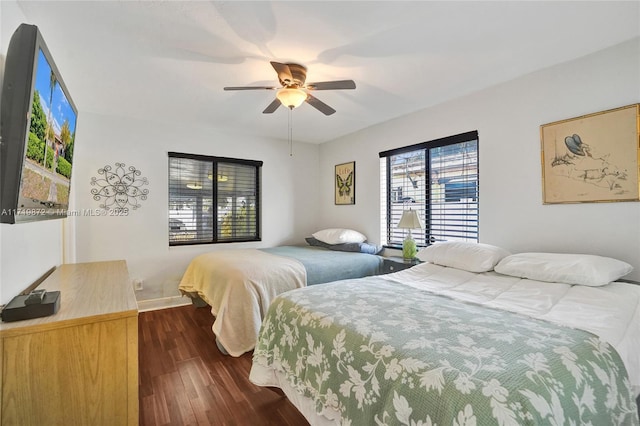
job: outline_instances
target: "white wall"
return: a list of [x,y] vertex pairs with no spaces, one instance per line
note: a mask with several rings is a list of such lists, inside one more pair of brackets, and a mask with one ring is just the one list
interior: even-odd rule
[[[319,146],[295,143],[290,157],[288,142],[245,137],[222,133],[203,124],[196,125],[183,121],[171,123],[158,123],[92,114],[78,104],[79,114],[69,210],[76,212],[98,208],[99,202],[92,199],[90,177],[100,177],[97,169],[120,162],[138,168],[149,181],[149,195],[140,208],[126,217],[101,217],[81,216],[60,220],[14,225],[0,225],[0,303],[5,303],[53,266],[66,262],[81,262],[123,259],[127,261],[131,277],[143,279],[146,292],[161,296],[167,293],[176,294],[178,283],[190,259],[197,254],[212,250],[245,247],[262,247],[288,243],[301,243],[316,228],[318,198]],[[172,151],[262,160],[262,242],[168,248],[168,151]],[[3,59],[11,35],[21,22],[28,22],[14,1],[2,1],[0,53]],[[55,52],[55,45],[49,48]]]
[[[107,165],[114,167],[116,162],[136,167],[149,182],[144,188],[149,190],[148,199],[126,217],[75,216],[76,261],[80,262],[119,259],[127,260],[131,278],[143,278],[145,289],[165,289],[161,297],[176,295],[178,283],[189,261],[197,254],[214,250],[247,247],[264,247],[287,243],[304,243],[304,237],[309,235],[318,219],[317,206],[317,188],[319,168],[319,146],[306,144],[294,144],[293,156],[289,156],[288,142],[245,137],[223,133],[207,126],[177,122],[164,124],[80,112],[74,158],[73,186],[74,210],[97,209],[100,203],[92,198],[90,181],[92,177],[101,178],[97,170]],[[262,170],[262,242],[174,247],[168,247],[168,151],[260,160],[265,161]]]
[[[529,251],[551,251],[599,254],[614,257],[632,264],[636,270],[627,278],[640,280],[640,202],[542,205],[540,150],[540,125],[547,123],[640,102],[640,39],[636,39],[583,58],[539,71],[477,93],[372,127],[321,146],[321,226],[348,226],[360,230],[373,241],[379,241],[379,169],[378,152],[473,130],[479,131],[480,163],[480,241],[501,246],[514,252]],[[333,176],[334,164],[356,160],[356,206],[334,206]]]
[[[51,220],[39,222],[12,225],[0,224],[0,304],[5,304],[51,268],[58,265],[62,262],[62,220]],[[2,1],[0,5],[0,50],[2,70],[4,66],[4,59],[11,36],[20,24],[27,21],[22,13],[14,2]]]

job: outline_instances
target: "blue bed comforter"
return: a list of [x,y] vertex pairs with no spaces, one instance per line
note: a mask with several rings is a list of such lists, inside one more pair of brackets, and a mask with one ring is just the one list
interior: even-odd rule
[[305,246],[280,246],[278,247],[259,249],[272,254],[292,258],[297,260],[302,263],[306,270],[307,276],[307,285],[311,285],[345,279],[357,278],[367,276],[380,274],[382,267],[382,257],[370,254],[350,252],[333,251],[321,247]]

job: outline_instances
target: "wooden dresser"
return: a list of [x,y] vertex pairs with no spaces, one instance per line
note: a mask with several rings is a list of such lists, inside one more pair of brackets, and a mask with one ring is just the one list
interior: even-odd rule
[[0,359],[2,368],[0,418],[1,425],[110,425],[138,425],[138,309],[125,261],[102,262],[61,265],[38,287],[50,291],[57,290],[61,291],[60,308],[55,315],[29,320],[5,323],[0,323]]

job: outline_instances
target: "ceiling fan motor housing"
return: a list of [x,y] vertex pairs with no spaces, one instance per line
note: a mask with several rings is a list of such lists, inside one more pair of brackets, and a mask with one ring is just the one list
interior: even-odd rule
[[306,76],[307,68],[299,64],[291,63],[285,64],[289,67],[290,75],[283,73],[279,73],[278,77],[281,84],[285,87],[303,87],[306,80]]

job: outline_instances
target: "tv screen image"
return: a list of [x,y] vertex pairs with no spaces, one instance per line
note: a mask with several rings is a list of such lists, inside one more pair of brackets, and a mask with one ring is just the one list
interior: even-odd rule
[[7,52],[2,97],[2,197],[1,223],[9,223],[66,217],[68,210],[77,118],[77,111],[59,71],[37,27],[32,25],[22,24],[13,35]]
[[43,52],[39,50],[37,63],[26,154],[20,194],[25,208],[40,208],[44,200],[48,206],[65,209],[68,204],[76,121],[77,114],[71,106],[64,92],[58,82]]

